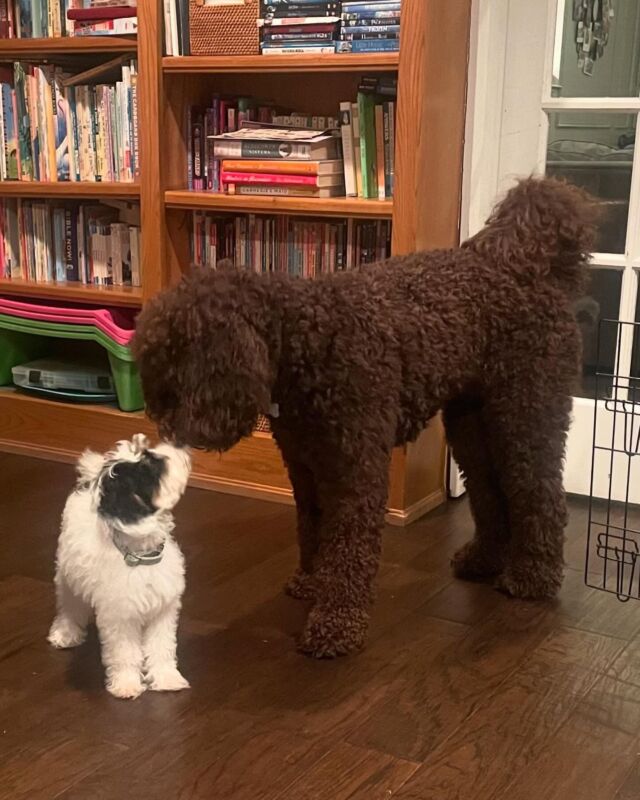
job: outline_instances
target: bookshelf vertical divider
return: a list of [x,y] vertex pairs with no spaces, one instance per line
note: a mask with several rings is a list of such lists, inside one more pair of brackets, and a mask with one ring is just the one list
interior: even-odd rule
[[[226,208],[224,198],[185,193],[186,151],[184,128],[187,105],[205,102],[213,86],[220,92],[269,97],[272,90],[281,104],[317,104],[323,114],[337,112],[339,101],[354,97],[362,73],[399,71],[396,135],[396,182],[393,205],[378,204],[381,216],[393,215],[392,249],[394,254],[458,244],[471,0],[402,0],[402,40],[399,61],[390,54],[363,56],[291,57],[291,61],[268,61],[272,57],[163,58],[163,9],[161,0],[138,0],[138,131],[141,160],[140,174],[142,303],[177,281],[190,262],[191,208],[324,216],[375,216],[366,201],[336,200],[297,203],[294,198],[247,199],[247,205],[233,197]],[[141,414],[125,414],[109,408],[61,405],[0,391],[0,450],[69,461],[87,446],[103,451],[117,439],[141,432],[155,435],[151,423]],[[207,488],[282,502],[292,502],[288,479],[274,441],[268,434],[256,433],[222,456],[195,453],[193,483]],[[441,420],[437,418],[413,444],[394,450],[390,475],[388,521],[403,525],[439,504],[445,497],[445,443]],[[63,288],[30,286],[29,294],[65,297]],[[115,296],[125,304],[127,295]]]
[[164,106],[164,77],[162,68],[163,16],[160,0],[138,0],[139,35],[138,40],[138,132],[141,160],[140,200],[141,206],[141,251],[143,300],[147,300],[168,285],[169,281],[166,271],[166,225],[164,209],[164,179],[165,159],[162,152],[162,130]]

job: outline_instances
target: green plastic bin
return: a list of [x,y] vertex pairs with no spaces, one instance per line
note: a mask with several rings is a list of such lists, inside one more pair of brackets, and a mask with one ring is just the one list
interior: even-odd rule
[[128,412],[141,410],[144,406],[142,389],[136,365],[130,348],[116,343],[99,329],[93,326],[46,322],[0,314],[0,385],[10,385],[12,381],[11,367],[46,354],[46,344],[42,337],[93,341],[104,347],[107,351],[115,386],[119,408]]

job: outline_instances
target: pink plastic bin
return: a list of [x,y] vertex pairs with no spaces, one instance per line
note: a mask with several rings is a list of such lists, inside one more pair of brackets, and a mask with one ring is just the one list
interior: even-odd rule
[[93,325],[101,330],[118,344],[128,346],[135,332],[135,325],[134,312],[129,312],[119,309],[110,309],[94,308],[87,306],[70,306],[55,303],[43,304],[17,300],[11,300],[0,296],[0,313],[12,316],[54,322],[60,322],[85,325]]

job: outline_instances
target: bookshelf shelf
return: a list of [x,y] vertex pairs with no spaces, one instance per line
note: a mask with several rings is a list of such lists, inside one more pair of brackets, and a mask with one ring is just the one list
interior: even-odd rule
[[110,286],[95,286],[76,283],[52,283],[0,278],[0,294],[12,294],[20,296],[39,297],[60,300],[66,300],[89,303],[103,303],[107,305],[138,307],[142,305],[142,291],[140,287]]
[[393,200],[384,201],[342,197],[322,199],[311,198],[232,195],[177,190],[165,192],[165,205],[170,208],[196,209],[226,212],[257,212],[275,214],[290,214],[339,217],[378,218],[391,218],[393,213]]
[[184,74],[197,73],[258,73],[263,74],[274,73],[315,72],[368,72],[393,71],[398,69],[399,61],[399,53],[376,53],[372,54],[340,54],[281,56],[240,56],[236,57],[216,56],[209,57],[199,56],[164,57],[162,61],[164,72]]
[[134,53],[137,48],[137,38],[106,36],[80,36],[76,37],[6,39],[0,39],[0,62],[15,59],[32,59],[40,61],[51,60],[54,56],[103,53]]
[[132,198],[138,198],[140,194],[140,184],[132,182],[46,182],[24,181],[0,181],[0,197],[33,198],[56,198],[63,197],[67,199]]

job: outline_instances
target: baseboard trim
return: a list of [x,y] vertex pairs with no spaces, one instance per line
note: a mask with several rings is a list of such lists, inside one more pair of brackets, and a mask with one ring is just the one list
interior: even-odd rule
[[189,483],[192,487],[234,495],[289,505],[294,505],[294,500],[292,490],[279,487],[215,477],[204,473],[192,473]]
[[403,527],[410,524],[445,502],[446,498],[446,493],[444,489],[438,489],[405,509],[397,509],[389,508],[385,517],[387,524],[398,527]]
[[[281,504],[294,505],[292,490],[287,488],[223,478],[205,472],[193,471],[189,483],[192,487]],[[405,527],[446,501],[445,489],[438,489],[405,509],[388,508],[385,518],[387,524],[397,527]],[[9,441],[5,439],[0,439],[0,451],[9,453],[58,462],[73,463],[77,458],[77,453],[72,450],[65,450]]]

